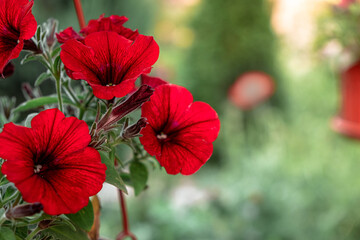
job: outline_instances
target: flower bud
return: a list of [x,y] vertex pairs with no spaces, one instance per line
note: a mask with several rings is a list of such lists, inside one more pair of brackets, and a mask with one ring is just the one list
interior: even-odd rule
[[25,82],[26,83],[22,83],[22,85],[21,85],[24,97],[28,100],[36,98],[35,94],[34,93],[33,89],[30,84]]
[[43,206],[42,204],[37,202],[37,203],[26,204],[17,206],[14,208],[9,209],[5,214],[6,218],[11,219],[21,218],[24,217],[31,216],[40,212],[43,210]]
[[147,121],[146,118],[140,118],[137,123],[134,124],[124,129],[123,133],[122,131],[122,136],[124,139],[128,139],[140,136],[140,132],[142,128],[143,128],[147,125]]
[[50,227],[54,221],[54,220],[45,219],[45,220],[40,221],[38,225],[39,228],[41,229],[45,229]]
[[43,52],[41,48],[37,46],[37,44],[31,39],[27,40],[24,40],[24,45],[23,49],[26,50],[33,52],[35,54],[39,54]]
[[99,121],[98,126],[98,130],[102,129],[106,129],[110,126],[116,123],[126,115],[140,107],[141,107],[141,105],[149,100],[151,95],[152,95],[154,90],[149,86],[145,85],[142,85],[138,90],[131,95],[124,101],[119,105],[114,107],[110,114],[104,115],[104,117]]
[[46,43],[49,49],[50,49],[54,46],[56,38],[55,34],[57,31],[58,25],[58,21],[52,18],[51,18],[46,21],[48,22],[44,24],[47,32],[46,37]]

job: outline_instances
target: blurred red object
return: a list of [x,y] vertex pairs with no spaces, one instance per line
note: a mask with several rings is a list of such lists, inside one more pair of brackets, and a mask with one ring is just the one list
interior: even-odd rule
[[238,77],[234,84],[230,87],[228,95],[229,98],[235,105],[243,110],[249,110],[268,99],[268,98],[272,96],[275,90],[275,85],[273,80],[270,76],[265,73],[258,71],[253,72],[249,72],[245,73]]
[[339,7],[345,9],[347,9],[351,4],[356,2],[356,0],[340,0],[340,2],[336,5]]
[[360,61],[359,61],[353,65],[341,74],[341,101],[342,101],[340,109],[338,116],[333,118],[331,124],[332,128],[337,132],[345,135],[351,137],[355,138],[360,139]]

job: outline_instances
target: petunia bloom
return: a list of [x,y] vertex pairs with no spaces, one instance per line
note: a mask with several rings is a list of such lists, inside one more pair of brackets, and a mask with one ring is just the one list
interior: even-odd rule
[[75,213],[87,205],[89,200],[89,197],[96,194],[101,190],[105,177],[106,166],[101,163],[100,154],[94,149],[88,146],[91,139],[87,125],[85,122],[74,117],[65,117],[64,114],[57,109],[50,109],[41,112],[33,118],[30,128],[15,125],[12,123],[5,124],[3,130],[0,134],[0,157],[5,160],[0,171],[6,176],[9,181],[13,182],[21,193],[25,201],[31,203],[40,202],[43,206],[44,212],[51,215]]
[[93,90],[94,95],[99,98],[108,100],[117,97],[122,97],[131,92],[134,88],[134,84],[137,78],[142,74],[150,72],[153,64],[157,61],[159,54],[159,47],[153,38],[148,36],[140,35],[133,42],[113,32],[98,32],[89,35],[84,39],[84,43],[74,40],[68,40],[62,45],[62,49],[60,56],[67,71],[68,76],[73,79],[77,80],[81,79],[86,80]]
[[146,151],[151,155],[155,156],[159,162],[166,170],[168,174],[177,174],[190,175],[196,172],[211,157],[213,150],[212,142],[217,138],[220,128],[220,123],[217,113],[207,103],[201,102],[193,102],[193,98],[190,92],[184,88],[173,84],[165,84],[157,87],[149,102],[144,103],[142,107],[142,117],[147,118],[149,124],[139,133],[143,135],[140,140]]
[[103,13],[98,19],[89,21],[88,25],[84,28],[78,33],[71,27],[64,30],[58,34],[56,34],[59,43],[64,43],[68,40],[73,39],[80,41],[83,41],[85,37],[92,33],[104,31],[108,31],[115,32],[124,37],[130,40],[134,40],[139,35],[138,30],[134,31],[122,25],[129,20],[125,16],[121,16],[113,15],[109,17],[104,17]]
[[33,0],[29,1],[27,0],[0,0],[0,76],[9,61],[18,57],[24,45],[24,41],[33,37],[35,33],[37,28],[37,24],[35,19],[31,12],[31,9],[33,5]]

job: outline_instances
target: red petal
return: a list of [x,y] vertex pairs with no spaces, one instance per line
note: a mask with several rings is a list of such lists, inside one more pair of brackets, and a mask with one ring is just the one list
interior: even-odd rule
[[20,126],[14,125],[13,123],[9,123],[4,125],[3,131],[0,134],[0,158],[7,160],[28,161],[32,161],[33,154],[36,150],[34,142],[34,138],[32,129]]
[[112,16],[105,18],[103,13],[97,20],[90,20],[87,27],[84,28],[79,32],[85,36],[91,35],[89,34],[102,31],[108,31],[115,32],[124,37],[131,40],[135,40],[135,39],[139,34],[137,30],[133,31],[129,28],[123,27],[123,25],[128,19],[127,17],[121,16],[112,15]]
[[8,0],[6,1],[0,1],[0,72],[2,72],[4,67],[8,62],[10,60],[18,57],[23,47],[23,39],[29,39],[36,33],[37,24],[31,12],[31,8],[33,4],[33,1],[21,0]]
[[75,213],[87,205],[89,197],[99,192],[102,188],[102,184],[105,180],[105,173],[106,167],[101,161],[99,153],[93,148],[88,147],[81,151],[70,155],[63,159],[55,166],[43,173],[42,177],[35,175],[26,181],[16,184],[17,187],[22,194],[25,201],[30,202],[41,202],[44,207],[44,211],[48,214],[54,215],[61,214]]
[[37,28],[37,23],[32,13],[31,14],[31,9],[33,5],[33,0],[29,1],[31,2],[27,2],[27,4],[23,5],[21,10],[21,14],[20,18],[22,18],[20,24],[19,28],[20,30],[20,39],[22,39],[27,40],[31,38],[35,35]]
[[190,175],[198,171],[202,165],[204,165],[211,155],[213,151],[213,145],[198,138],[183,138],[182,141],[176,141],[176,143],[171,142],[164,144],[161,155],[156,156],[161,166],[165,168],[168,174],[176,174],[180,173],[184,175]]
[[[60,55],[61,59],[64,64],[68,74],[72,79],[83,79],[93,84],[101,84],[100,80],[99,80],[97,75],[98,67],[95,62],[95,53],[91,48],[86,46],[78,41],[74,40],[75,39],[70,39],[64,43],[61,47],[62,49]],[[68,73],[71,72],[71,74]]]
[[83,28],[80,32],[86,36],[90,34],[95,32],[106,31],[113,31],[115,32],[129,19],[124,16],[119,16],[113,15],[109,17],[105,18],[103,13],[99,18],[99,19],[94,20],[90,20],[87,27]]
[[153,77],[148,75],[142,74],[141,77],[141,83],[147,85],[152,86],[150,87],[155,88],[161,85],[167,84],[169,83],[165,81],[160,78],[156,77]]
[[135,80],[126,80],[122,82],[121,83],[121,84],[114,86],[101,86],[103,85],[90,84],[93,90],[93,94],[98,98],[108,100],[112,99],[114,97],[119,97],[119,98],[124,96],[133,90],[135,85]]
[[[206,103],[202,102],[193,102],[184,114],[178,119],[174,117],[172,125],[169,127],[172,134],[176,134],[180,136],[191,135],[190,137],[199,138],[203,139],[209,142],[215,141],[218,135],[220,128],[220,122],[217,114],[211,106]],[[175,122],[179,124],[174,124]]]
[[67,28],[61,32],[60,33],[56,33],[56,36],[59,43],[65,43],[67,41],[71,39],[74,39],[79,41],[83,41],[85,39],[77,33],[72,27],[69,27]]
[[34,174],[33,167],[34,167],[33,160],[33,156],[36,151],[36,147],[34,141],[33,133],[32,129],[20,126],[14,125],[13,123],[9,123],[4,126],[3,130],[0,134],[0,158],[6,160],[3,164],[1,170],[3,174],[7,176],[8,180],[12,182],[20,182],[25,180],[29,178]]
[[[193,102],[193,98],[190,92],[186,89],[182,87],[171,84],[163,85],[156,88],[154,93],[151,97],[149,102],[145,103],[142,107],[142,117],[146,117],[149,123],[156,131],[163,130],[164,124],[168,122],[169,116],[173,119],[181,119],[184,113],[192,102]],[[176,121],[171,123],[175,126],[177,125]]]
[[125,79],[135,79],[141,75],[141,74],[145,74],[151,72],[151,67],[157,60],[159,56],[159,47],[153,38],[148,36],[140,35],[135,39],[132,45],[128,48],[127,53],[122,59],[123,73]]
[[31,125],[37,136],[38,149],[42,149],[46,153],[54,155],[58,158],[64,157],[67,155],[84,148],[88,145],[91,140],[87,124],[85,122],[74,117],[69,117],[65,118],[64,114],[57,109],[49,109],[41,112],[36,116],[32,119]]

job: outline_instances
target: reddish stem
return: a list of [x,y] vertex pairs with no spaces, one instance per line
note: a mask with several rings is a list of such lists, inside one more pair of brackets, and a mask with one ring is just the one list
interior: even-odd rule
[[120,202],[121,212],[122,210],[122,215],[123,231],[119,233],[116,239],[117,240],[122,240],[126,238],[126,237],[130,237],[133,240],[137,240],[136,236],[132,233],[130,232],[128,220],[127,213],[126,205],[125,200],[123,193],[120,189],[118,189]]
[[73,0],[79,23],[81,29],[83,29],[86,25],[84,16],[81,3],[81,0]]

